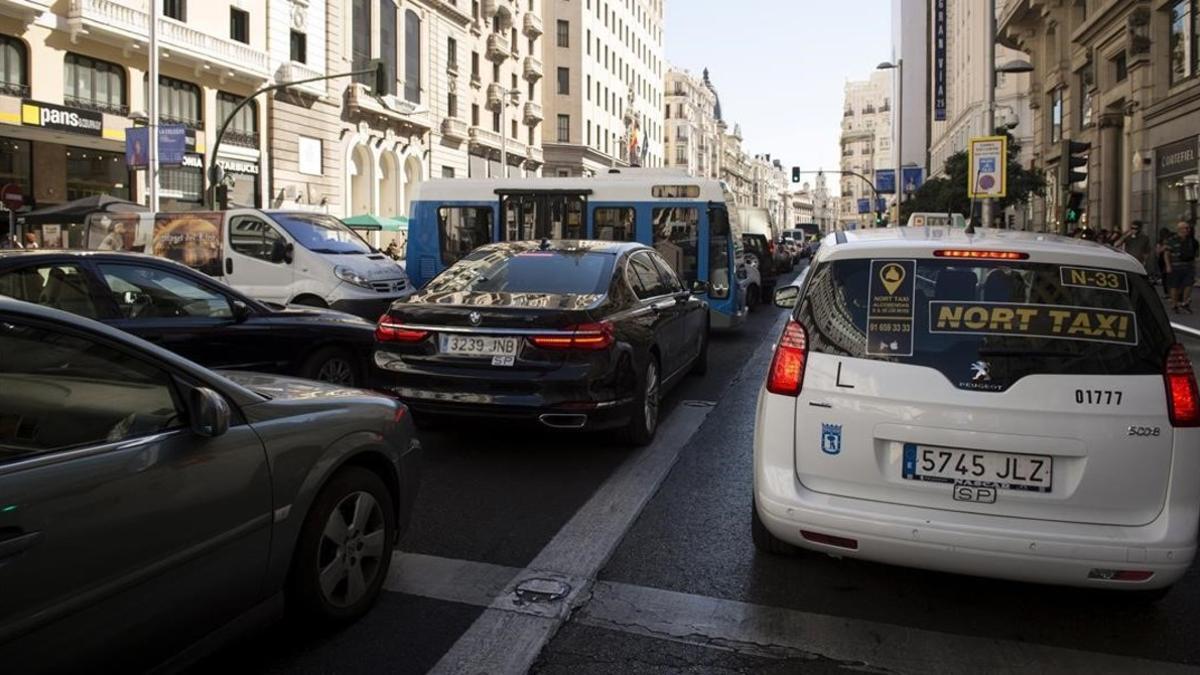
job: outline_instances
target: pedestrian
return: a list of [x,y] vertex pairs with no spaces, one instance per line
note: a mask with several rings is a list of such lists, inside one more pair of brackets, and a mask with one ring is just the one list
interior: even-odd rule
[[34,232],[26,232],[24,236],[25,240],[24,248],[31,250],[40,248],[38,243],[37,236]]
[[1129,229],[1113,243],[1114,248],[1121,250],[1133,257],[1141,263],[1145,269],[1150,270],[1150,242],[1148,237],[1143,231],[1143,222],[1135,219],[1131,224]]
[[1191,313],[1190,301],[1195,283],[1195,270],[1196,258],[1200,243],[1196,240],[1192,225],[1187,221],[1181,219],[1177,225],[1177,233],[1168,239],[1164,247],[1166,251],[1169,271],[1167,284],[1172,304],[1172,310],[1177,313]]
[[0,240],[0,249],[21,249],[22,247],[18,239],[13,234],[5,234]]

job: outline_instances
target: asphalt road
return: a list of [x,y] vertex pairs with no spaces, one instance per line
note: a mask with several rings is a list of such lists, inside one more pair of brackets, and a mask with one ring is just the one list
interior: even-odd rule
[[[755,401],[783,315],[778,309],[761,308],[742,331],[713,337],[708,376],[687,378],[669,397],[666,423],[696,401],[716,403],[678,451],[678,459],[661,484],[646,485],[648,502],[617,541],[574,611],[542,612],[556,617],[530,655],[532,671],[542,673],[768,673],[903,670],[917,658],[925,671],[1024,670],[1111,672],[1164,672],[1179,664],[1200,665],[1200,642],[1192,637],[1200,619],[1200,573],[1194,568],[1160,604],[1144,608],[1109,595],[917,571],[808,554],[787,558],[756,554],[750,539],[751,461]],[[284,622],[250,636],[197,665],[192,672],[347,673],[423,673],[438,666],[445,654],[462,652],[473,624],[479,631],[505,583],[520,576],[560,534],[576,512],[585,507],[636,453],[603,436],[589,437],[524,428],[467,426],[424,433],[425,472],[413,523],[392,571],[398,575],[418,563],[457,574],[438,591],[415,580],[394,584],[368,616],[336,633],[315,633]],[[1189,342],[1193,361],[1200,364],[1200,342]],[[456,672],[443,661],[440,672]]]

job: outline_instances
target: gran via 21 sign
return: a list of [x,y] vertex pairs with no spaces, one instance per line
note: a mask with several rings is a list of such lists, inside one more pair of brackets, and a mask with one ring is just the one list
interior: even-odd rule
[[103,115],[98,112],[27,100],[22,102],[22,123],[25,125],[42,127],[47,129],[90,136],[101,137],[103,133]]

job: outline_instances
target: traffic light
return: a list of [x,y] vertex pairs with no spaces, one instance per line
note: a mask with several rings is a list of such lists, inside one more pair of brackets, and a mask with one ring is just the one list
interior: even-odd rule
[[372,71],[371,76],[371,81],[374,95],[379,96],[385,96],[388,92],[388,88],[387,84],[388,78],[388,69],[386,63],[381,59],[373,59],[368,62],[368,68]]
[[1080,222],[1082,214],[1085,195],[1083,192],[1071,191],[1068,196],[1065,213],[1065,221],[1069,224],[1074,224]]
[[795,165],[792,169],[792,183],[799,183],[801,180],[801,168]]
[[885,227],[886,223],[883,211],[877,210],[875,213],[875,227]]
[[1060,184],[1065,189],[1074,184],[1087,180],[1088,153],[1091,147],[1090,143],[1068,140],[1064,140],[1060,162]]

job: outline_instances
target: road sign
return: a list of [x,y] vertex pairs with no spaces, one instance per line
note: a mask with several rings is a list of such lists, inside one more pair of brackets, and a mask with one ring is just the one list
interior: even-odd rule
[[1003,136],[974,137],[969,141],[968,188],[968,196],[973,199],[994,199],[1006,197],[1007,181],[1006,161],[1007,155],[1007,137]]
[[12,211],[16,211],[23,207],[25,203],[25,199],[23,194],[19,185],[13,183],[9,183],[0,188],[0,199],[8,210]]
[[875,186],[878,193],[883,194],[895,194],[895,171],[892,169],[879,169],[875,171]]
[[858,214],[865,214],[871,212],[871,200],[868,198],[861,198],[857,200]]

